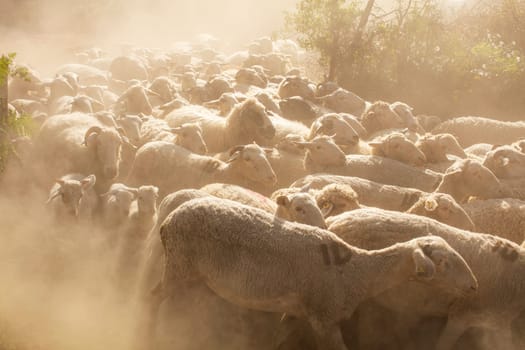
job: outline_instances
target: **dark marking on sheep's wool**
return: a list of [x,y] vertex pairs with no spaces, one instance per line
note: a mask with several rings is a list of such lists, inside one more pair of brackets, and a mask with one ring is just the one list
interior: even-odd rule
[[[340,247],[337,243],[332,243],[329,250],[328,244],[321,244],[320,246],[323,257],[324,264],[328,266],[332,264],[338,266],[345,264],[352,259],[352,253],[348,250],[343,257],[341,254]],[[332,258],[330,255],[332,255],[333,259]],[[331,254],[330,253],[331,250]]]

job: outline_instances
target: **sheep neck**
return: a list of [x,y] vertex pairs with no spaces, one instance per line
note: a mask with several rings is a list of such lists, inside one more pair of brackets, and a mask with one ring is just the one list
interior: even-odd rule
[[[360,283],[364,283],[364,287],[361,291],[364,293],[363,297],[373,297],[408,280],[415,275],[415,270],[414,261],[412,255],[414,249],[412,245],[404,244],[397,244],[390,247],[380,250],[371,251],[359,250],[359,255],[362,259],[363,263],[362,277]],[[349,266],[348,276],[355,275],[355,266]],[[349,282],[355,285],[355,279],[350,277]]]

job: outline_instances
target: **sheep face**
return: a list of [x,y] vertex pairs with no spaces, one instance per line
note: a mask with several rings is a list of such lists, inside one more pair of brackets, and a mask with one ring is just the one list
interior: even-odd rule
[[185,123],[179,127],[171,129],[171,132],[177,135],[176,144],[189,150],[194,153],[203,155],[207,153],[208,151],[207,147],[202,135],[202,129],[198,123]]
[[341,88],[339,88],[328,95],[327,95],[320,98],[324,103],[325,106],[329,108],[338,113],[361,114],[366,107],[366,103],[358,96],[351,92]]
[[487,153],[483,162],[483,165],[490,169],[498,178],[517,178],[525,176],[525,155],[511,146],[501,146]]
[[243,68],[238,70],[236,74],[235,79],[238,84],[253,85],[262,88],[266,88],[267,84],[267,80],[265,76],[260,74],[253,69],[249,68]]
[[502,185],[494,173],[480,163],[469,159],[465,159],[457,162],[447,170],[435,192],[449,193],[453,196],[455,200],[461,203],[466,201],[469,196],[475,196],[481,198],[500,198],[505,195]]
[[278,88],[278,94],[281,99],[289,98],[295,96],[299,96],[309,100],[313,100],[314,98],[315,92],[313,88],[309,83],[307,79],[302,78],[299,76],[289,76],[284,79],[280,84]]
[[280,151],[283,151],[295,154],[304,154],[304,150],[302,150],[298,147],[296,143],[305,142],[304,138],[300,135],[292,134],[287,134],[281,141],[280,139],[279,143],[274,147]]
[[323,135],[332,136],[336,144],[346,146],[355,146],[359,141],[359,135],[350,124],[337,114],[328,114],[317,119],[312,125],[310,131],[309,139],[312,139],[319,135]]
[[117,102],[124,102],[125,106],[125,111],[129,114],[133,114],[137,115],[142,113],[146,115],[152,115],[152,107],[147,96],[146,92],[153,94],[158,96],[158,94],[146,89],[142,86],[137,84],[132,86],[126,90]]
[[415,278],[423,282],[428,282],[449,292],[453,292],[459,296],[466,296],[475,292],[478,287],[478,282],[472,271],[460,254],[450,247],[446,241],[439,237],[431,236],[415,240],[415,248],[412,255],[415,265]]
[[331,216],[335,216],[347,211],[359,209],[360,205],[358,201],[358,194],[349,186],[336,184],[332,184],[326,186],[316,194],[316,201],[325,219]]
[[158,193],[159,191],[157,187],[153,186],[142,186],[138,188],[137,197],[137,203],[139,211],[145,213],[152,213],[156,211],[156,202],[158,198]]
[[215,108],[219,110],[221,116],[224,116],[228,115],[236,104],[239,102],[235,96],[231,93],[223,93],[218,99],[210,101],[204,103],[203,106],[207,108]]
[[426,158],[424,153],[416,147],[417,146],[401,134],[396,133],[387,136],[378,142],[370,142],[369,144],[372,149],[372,154],[397,160],[410,165],[421,166],[426,163]]
[[389,104],[382,101],[378,101],[373,104],[365,111],[361,117],[361,122],[363,126],[367,131],[370,134],[386,129],[399,128],[403,127],[403,123],[399,116],[394,112]]
[[455,137],[450,134],[439,134],[435,135],[427,134],[416,142],[416,146],[424,153],[429,163],[448,162],[447,154],[452,154],[465,159],[467,156]]
[[255,141],[258,142],[263,143],[273,138],[275,135],[276,130],[271,120],[267,114],[263,105],[254,99],[248,99],[240,105],[231,113],[238,113],[242,121],[242,129],[249,135],[255,133]]
[[96,181],[95,175],[90,175],[80,180],[62,179],[58,179],[50,192],[50,195],[46,203],[52,202],[55,198],[60,197],[64,207],[69,215],[76,218],[79,216],[79,211],[81,200],[85,192],[92,188]]
[[101,195],[104,201],[104,217],[107,225],[111,226],[120,224],[129,214],[131,204],[136,197],[138,191],[134,188],[129,188],[120,184],[114,184],[110,190],[106,193]]
[[464,210],[453,198],[453,197],[447,194],[437,193],[431,193],[433,194],[423,195],[419,199],[407,212],[408,213],[429,217],[452,226],[471,231],[474,230],[474,224],[468,215]]
[[319,227],[324,229],[327,227],[322,213],[314,199],[308,193],[294,193],[286,196],[282,195],[276,198],[276,203],[279,204],[275,215],[287,220]]
[[149,88],[152,91],[158,94],[163,102],[166,103],[174,99],[176,95],[176,90],[173,82],[169,78],[165,77],[159,77],[154,79]]
[[278,181],[274,171],[269,162],[266,155],[266,152],[271,152],[271,149],[266,150],[255,144],[249,144],[251,145],[237,146],[230,150],[230,157],[227,162],[237,167],[242,175],[252,181],[267,185],[273,185]]
[[332,138],[327,136],[319,136],[308,142],[295,142],[295,144],[306,149],[306,157],[314,164],[318,166],[343,166],[346,162],[346,155],[334,142]]
[[125,134],[133,144],[137,145],[140,143],[141,133],[141,127],[144,121],[140,117],[131,115],[125,115],[119,117],[116,121],[119,126],[123,128]]
[[119,166],[121,147],[124,140],[116,130],[107,128],[93,127],[86,132],[85,141],[85,145],[93,152],[104,178],[108,179],[112,179],[118,176],[119,172]]

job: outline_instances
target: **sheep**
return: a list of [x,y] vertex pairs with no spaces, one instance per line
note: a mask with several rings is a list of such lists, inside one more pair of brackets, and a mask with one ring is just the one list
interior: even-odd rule
[[308,320],[316,334],[319,347],[331,349],[346,349],[338,324],[342,319],[350,317],[360,302],[408,280],[413,279],[425,282],[456,295],[463,295],[477,289],[477,282],[469,267],[458,253],[451,249],[445,241],[436,237],[427,237],[399,244],[373,253],[351,247],[330,232],[308,226],[286,222],[275,218],[263,211],[225,200],[202,198],[185,203],[172,213],[161,226],[161,238],[165,251],[165,268],[162,280],[154,289],[150,307],[150,329],[154,331],[157,312],[163,300],[180,290],[189,281],[202,281],[217,294],[232,303],[253,309],[284,313]]
[[408,187],[413,187],[420,190],[430,192],[436,187],[441,180],[441,176],[431,171],[418,169],[395,160],[376,156],[356,155],[345,156],[342,150],[329,137],[321,136],[309,142],[299,144],[307,148],[307,150],[304,162],[305,168],[311,172],[327,172],[335,175],[356,176],[382,183],[399,186]]
[[503,199],[473,200],[461,205],[472,220],[477,231],[499,236],[514,242],[520,245],[525,239],[525,202],[521,200],[512,198],[505,198]]
[[215,108],[219,110],[219,116],[225,117],[231,112],[235,105],[239,103],[239,101],[234,93],[223,93],[218,99],[206,102],[202,105],[207,108]]
[[390,129],[403,128],[404,124],[403,120],[399,117],[388,103],[383,101],[376,101],[362,113],[361,118],[361,123],[370,136],[375,133],[386,129]]
[[[474,231],[476,227],[471,218],[467,213],[450,195],[441,193],[422,194],[418,201],[410,208],[405,212],[409,213],[429,217],[454,227],[469,231]],[[482,232],[491,233],[486,231]]]
[[161,194],[172,192],[183,188],[196,188],[212,182],[220,182],[236,184],[264,193],[270,191],[266,188],[275,184],[277,180],[276,176],[270,165],[263,149],[255,144],[239,145],[230,149],[230,158],[225,162],[211,157],[196,155],[181,147],[167,142],[157,141],[145,144],[137,152],[134,164],[128,181],[132,187],[147,182],[158,187]]
[[65,175],[58,179],[51,189],[46,203],[52,205],[54,216],[56,221],[65,220],[78,220],[82,222],[90,222],[98,203],[98,199],[93,187],[96,182],[96,176],[92,174],[87,176],[75,173]]
[[487,153],[482,164],[492,171],[499,179],[520,178],[525,176],[525,154],[509,145],[510,146],[500,146],[495,148]]
[[378,156],[396,160],[405,164],[415,166],[423,166],[427,161],[425,154],[412,142],[403,134],[395,132],[373,141],[368,142],[368,145],[372,148],[370,154],[374,156]]
[[121,183],[115,183],[110,186],[109,190],[105,193],[100,195],[102,199],[102,217],[105,228],[114,229],[125,223],[129,214],[131,204],[135,199],[139,190],[127,186]]
[[255,96],[259,102],[263,104],[267,110],[274,113],[275,114],[281,115],[282,112],[279,105],[272,96],[273,95],[268,92],[263,90],[263,91],[257,93]]
[[286,195],[281,195],[276,198],[277,208],[275,212],[275,216],[285,220],[301,223],[326,229],[326,224],[322,213],[313,197],[307,193],[298,192]]
[[78,77],[78,81],[85,85],[107,85],[108,81],[108,77],[106,72],[102,70],[90,65],[78,64],[66,64],[59,67],[56,72],[56,75],[61,75],[69,73],[75,73]]
[[451,154],[461,158],[467,158],[467,155],[454,136],[450,134],[434,134],[426,133],[417,140],[415,144],[424,154],[428,163],[433,163],[448,162],[449,160],[446,154]]
[[288,69],[288,62],[282,55],[275,53],[271,53],[263,55],[249,55],[247,59],[243,63],[243,67],[251,67],[257,65],[264,67],[264,69],[268,70],[271,75],[283,75]]
[[136,200],[131,203],[128,217],[128,221],[124,229],[126,238],[138,241],[145,241],[149,234],[156,224],[157,218],[157,208],[156,204],[159,194],[159,190],[157,187],[149,185],[144,185],[136,188]]
[[281,99],[292,98],[290,97],[298,96],[303,98],[306,100],[314,101],[314,96],[315,92],[313,87],[308,80],[299,76],[287,76],[279,85],[278,90],[278,94]]
[[197,154],[204,155],[208,153],[208,150],[202,136],[202,129],[199,123],[186,123],[174,128],[170,128],[165,121],[153,118],[149,118],[142,126],[141,131],[141,146],[149,142],[160,141],[172,142],[172,143],[185,148],[190,151]]
[[362,98],[351,92],[342,88],[338,88],[328,94],[318,97],[317,100],[323,103],[324,106],[332,110],[337,113],[347,113],[352,115],[356,115],[360,116],[365,112],[366,106],[366,102]]
[[353,149],[360,146],[359,145],[360,136],[353,127],[340,115],[331,113],[332,114],[326,114],[316,119],[312,124],[310,128],[310,132],[307,139],[311,140],[320,135],[332,136],[336,144],[343,148],[347,147]]
[[132,115],[119,115],[116,120],[116,124],[124,130],[125,134],[133,145],[139,146],[141,142],[141,128],[144,122],[145,118],[141,118],[140,116]]
[[238,70],[235,76],[236,85],[235,90],[240,91],[246,90],[252,85],[263,89],[267,87],[268,82],[266,76],[258,72],[254,69],[250,68],[243,68]]
[[146,66],[142,60],[135,56],[119,56],[114,59],[111,63],[109,69],[112,79],[127,81],[134,79],[143,80],[141,81],[148,80],[148,72]]
[[508,196],[509,192],[508,188],[502,184],[494,174],[482,164],[476,161],[468,159],[463,159],[458,161],[448,168],[437,187],[435,188],[435,192],[448,193],[459,203],[463,203],[467,201],[470,196],[475,196],[481,198],[500,198]]
[[154,79],[149,86],[148,89],[158,94],[159,103],[152,103],[152,105],[161,105],[167,103],[171,101],[177,97],[176,86],[174,82],[169,78],[165,76],[161,76]]
[[300,96],[294,96],[279,100],[279,107],[280,113],[284,118],[292,120],[299,121],[307,125],[309,125],[316,119],[318,114],[316,105]]
[[436,350],[450,349],[465,330],[470,327],[489,327],[499,332],[501,346],[505,347],[510,339],[510,324],[523,310],[524,290],[522,275],[525,268],[525,251],[517,244],[495,236],[464,231],[438,222],[430,218],[376,209],[359,209],[328,219],[329,229],[348,243],[366,249],[382,249],[396,243],[424,236],[428,232],[445,239],[466,261],[477,278],[479,285],[478,293],[456,302],[433,289],[421,285],[411,291],[406,285],[375,300],[388,308],[406,312],[407,307],[403,300],[410,300],[409,311],[416,314],[448,316],[446,327],[441,335]]
[[238,144],[250,143],[254,141],[261,145],[268,144],[275,136],[276,130],[272,122],[266,113],[263,105],[258,102],[253,98],[249,98],[242,103],[234,107],[230,114],[225,118],[220,117],[196,118],[191,116],[191,110],[184,110],[184,108],[171,112],[165,119],[171,127],[176,127],[188,122],[195,122],[199,121],[202,129],[203,137],[210,153],[218,153],[230,148]]
[[486,143],[496,145],[509,144],[525,137],[525,122],[509,122],[480,117],[468,116],[451,119],[443,122],[432,129],[432,133],[449,133],[454,135],[458,140],[461,146],[465,148],[478,143]]
[[150,102],[148,98],[147,94],[151,94],[158,97],[158,94],[138,84],[130,86],[126,91],[124,91],[117,101],[116,110],[120,111],[121,108],[127,114],[133,114],[137,115],[140,114],[151,115],[153,110]]
[[414,109],[405,103],[397,101],[391,104],[392,110],[403,120],[404,124],[409,130],[414,131],[420,133],[424,133],[424,130],[412,112]]
[[[120,152],[122,145],[133,147],[125,136],[117,129],[101,122],[104,116],[87,115],[79,112],[70,114],[53,116],[47,119],[41,127],[35,141],[36,158],[46,171],[47,175],[55,176],[59,173],[75,172],[84,173],[93,172],[97,178],[97,183],[113,179],[119,175]],[[114,123],[113,118],[108,118],[108,122]]]

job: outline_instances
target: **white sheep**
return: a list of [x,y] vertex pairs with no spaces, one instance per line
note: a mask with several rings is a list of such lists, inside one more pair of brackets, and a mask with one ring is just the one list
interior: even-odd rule
[[158,310],[163,300],[176,293],[188,281],[202,281],[218,295],[235,304],[254,309],[284,313],[307,320],[315,332],[319,346],[330,349],[346,349],[339,327],[340,320],[350,317],[361,301],[414,278],[456,294],[464,294],[477,288],[477,282],[469,267],[458,253],[451,249],[445,241],[436,237],[427,237],[403,243],[375,252],[370,252],[351,247],[330,232],[309,226],[282,221],[263,211],[226,200],[203,198],[187,202],[170,214],[161,227],[161,237],[166,256],[165,269],[161,282],[154,288],[150,312],[151,330],[154,330]]
[[145,144],[137,152],[132,170],[129,179],[130,185],[135,186],[145,183],[150,183],[160,188],[160,193],[165,194],[184,188],[197,188],[212,182],[220,182],[237,184],[264,193],[269,191],[268,186],[274,186],[277,180],[276,176],[265,154],[265,150],[255,144],[241,145],[231,148],[229,155],[229,159],[225,162],[211,157],[198,155],[190,152],[186,149],[168,142],[157,141]]
[[194,153],[202,155],[207,154],[208,150],[202,135],[202,129],[199,123],[186,123],[174,128],[169,127],[165,121],[154,118],[150,118],[144,122],[141,128],[141,146],[149,142],[160,141],[172,142],[174,144],[181,146]]
[[510,122],[480,117],[469,116],[451,119],[443,122],[432,129],[432,133],[449,133],[455,136],[458,140],[462,147],[466,147],[480,143],[487,143],[493,145],[498,145],[509,144],[525,137],[525,123],[521,121],[515,122]]
[[[402,242],[424,236],[429,232],[446,240],[468,263],[476,277],[480,287],[476,294],[457,300],[446,296],[432,288],[420,284],[414,289],[405,284],[376,300],[387,308],[415,315],[431,315],[449,318],[436,348],[440,350],[451,349],[458,338],[470,327],[490,327],[498,332],[501,347],[510,344],[511,323],[524,309],[525,290],[521,276],[525,268],[525,251],[517,244],[495,236],[464,231],[421,216],[368,208],[351,211],[327,220],[329,229],[348,243],[366,249],[382,249],[398,242]],[[409,307],[405,301],[410,301]]]
[[[421,195],[418,201],[410,208],[406,212],[408,213],[430,217],[436,220],[461,229],[469,231],[474,231],[476,227],[468,213],[457,203],[451,195],[440,193],[426,193]],[[492,233],[487,231],[481,231],[479,232]]]
[[81,174],[67,174],[56,180],[49,193],[47,204],[52,206],[55,219],[57,221],[77,220],[83,223],[88,223],[93,219],[93,215],[98,203],[98,199],[93,187],[96,183],[96,179],[95,175],[86,176]]
[[110,117],[108,123],[101,122],[99,117],[80,113],[71,114],[52,116],[44,122],[35,140],[35,160],[39,162],[47,175],[55,177],[67,172],[90,173],[95,173],[98,182],[105,180],[111,180],[119,175],[120,151],[123,144],[132,146],[127,138],[115,126],[114,120]]
[[389,103],[382,101],[376,101],[363,112],[361,116],[361,123],[370,136],[371,135],[382,130],[404,128],[404,122],[393,109]]
[[368,142],[371,149],[370,155],[378,156],[396,160],[409,165],[416,166],[423,166],[427,161],[425,154],[411,141],[403,134],[401,133],[394,132],[378,139]]
[[204,139],[210,153],[216,153],[224,151],[238,144],[245,144],[254,141],[261,145],[268,144],[274,137],[276,131],[263,106],[253,98],[249,98],[235,107],[227,117],[210,116],[202,118],[193,114],[192,108],[188,109],[181,108],[170,113],[165,119],[171,127],[176,127],[188,122],[200,122]]
[[525,240],[525,201],[512,198],[505,198],[503,199],[490,199],[484,200],[476,199],[463,204],[462,207],[472,220],[474,224],[476,231],[496,235],[520,244]]
[[115,228],[123,224],[128,217],[131,204],[135,199],[137,194],[137,189],[129,187],[121,183],[116,183],[111,185],[108,191],[101,195],[102,201],[102,216],[105,228]]
[[500,146],[494,148],[486,154],[482,164],[490,169],[498,178],[502,179],[517,178],[521,178],[525,176],[525,154],[510,145],[506,146]]

